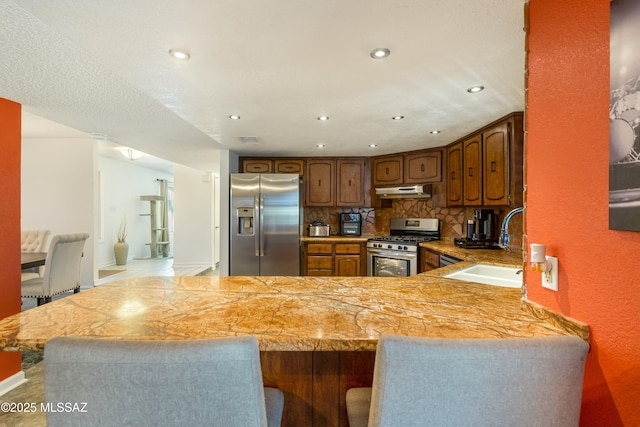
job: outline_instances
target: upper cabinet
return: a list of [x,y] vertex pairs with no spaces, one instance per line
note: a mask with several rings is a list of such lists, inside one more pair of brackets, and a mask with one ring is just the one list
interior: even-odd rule
[[483,204],[482,189],[482,135],[476,135],[463,141],[463,197],[465,206],[479,206]]
[[386,156],[376,157],[372,159],[372,175],[373,173],[372,182],[373,186],[398,185],[403,184],[404,174],[404,157],[401,155],[393,155],[391,156]]
[[336,161],[337,173],[337,195],[336,206],[355,207],[361,207],[365,206],[365,177],[367,176],[366,169],[366,160],[362,158],[351,158],[347,159],[339,159]]
[[335,171],[336,163],[334,159],[326,159],[321,158],[317,159],[308,159],[307,164],[305,178],[306,185],[305,186],[305,206],[335,206]]
[[447,201],[449,206],[521,206],[523,202],[523,138],[522,113],[513,113],[458,141],[447,147],[448,164],[447,179]]
[[304,161],[301,159],[275,159],[274,162],[274,173],[295,173],[300,175],[304,175]]
[[442,178],[442,149],[436,149],[434,150],[426,150],[404,155],[404,183],[407,184],[413,183],[418,184],[425,183],[440,182]]
[[307,160],[305,179],[306,186],[305,201],[305,206],[325,206],[364,207],[370,204],[367,197],[368,187],[368,174],[367,170],[368,162],[365,158],[318,158]]
[[240,158],[240,171],[244,173],[295,173],[300,175],[304,175],[304,159],[286,158],[274,159],[266,158]]
[[241,159],[241,166],[240,170],[244,173],[273,173],[273,161],[270,159],[254,158],[256,159]]
[[447,152],[448,165],[447,188],[447,204],[453,206],[463,204],[462,194],[463,184],[463,180],[462,169],[463,165],[462,158],[463,158],[462,151],[462,142],[458,142],[449,146]]

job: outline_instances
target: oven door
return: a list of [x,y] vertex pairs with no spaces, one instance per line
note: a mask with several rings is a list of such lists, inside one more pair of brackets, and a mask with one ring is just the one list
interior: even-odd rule
[[367,272],[368,276],[392,277],[401,277],[415,275],[417,274],[417,267],[418,261],[417,252],[408,253],[404,252],[390,251],[368,248],[367,257]]

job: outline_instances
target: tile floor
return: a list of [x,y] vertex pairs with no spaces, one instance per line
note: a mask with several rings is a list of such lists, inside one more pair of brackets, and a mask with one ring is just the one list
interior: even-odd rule
[[[123,270],[117,273],[109,275],[98,280],[96,286],[120,280],[125,280],[138,277],[157,276],[198,275],[217,275],[217,270],[213,270],[208,266],[173,267],[173,260],[169,258],[158,259],[138,260],[129,261],[126,266],[108,266],[102,270]],[[23,368],[27,382],[0,397],[0,402],[19,403],[35,403],[36,407],[40,409],[40,403],[44,401],[43,362],[33,364],[33,359],[37,362],[38,358],[31,354],[27,357],[23,356]],[[46,415],[39,410],[32,413],[14,413],[0,411],[0,427],[46,427]],[[23,300],[23,311],[36,306],[36,299],[27,298]],[[55,299],[63,298],[73,293],[66,293],[53,298]]]

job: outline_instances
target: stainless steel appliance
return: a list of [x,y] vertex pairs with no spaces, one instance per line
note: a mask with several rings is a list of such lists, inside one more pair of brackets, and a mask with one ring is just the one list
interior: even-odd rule
[[375,276],[398,277],[414,275],[418,273],[419,257],[419,243],[434,240],[440,239],[440,220],[433,218],[392,218],[390,224],[390,236],[378,236],[367,240],[367,270],[368,276]]
[[466,237],[453,239],[457,246],[468,249],[498,249],[502,248],[498,244],[497,217],[494,211],[489,209],[476,209],[474,212],[474,220],[467,220]]
[[269,275],[290,276],[300,275],[300,239],[301,227],[300,178],[298,174],[257,174],[243,173],[230,175],[230,216],[231,220],[230,231],[230,274],[236,276],[265,276]]
[[358,213],[340,213],[340,236],[361,236],[361,215]]
[[320,221],[313,221],[308,228],[308,235],[311,237],[330,237],[330,226],[325,223],[326,222]]

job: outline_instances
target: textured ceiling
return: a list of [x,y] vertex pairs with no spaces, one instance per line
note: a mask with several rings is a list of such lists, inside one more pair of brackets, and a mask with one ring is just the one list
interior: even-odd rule
[[[0,2],[0,96],[21,103],[27,111],[84,132],[106,134],[110,140],[171,161],[209,171],[219,149],[228,149],[239,154],[356,156],[381,154],[443,145],[507,113],[524,109],[524,57],[523,0],[296,0],[95,0],[7,0]],[[171,48],[185,48],[191,53],[190,61],[178,61],[167,54]],[[381,61],[368,57],[374,47],[389,47],[392,55]],[[465,89],[480,83],[487,90],[471,95]],[[257,136],[258,143],[242,144],[238,137]],[[241,120],[230,121],[229,114],[240,114]],[[325,123],[316,119],[319,115],[331,116]],[[402,121],[390,120],[393,115],[406,116]],[[315,147],[320,142],[327,145],[322,151]],[[428,133],[435,129],[443,131],[437,136]]]

